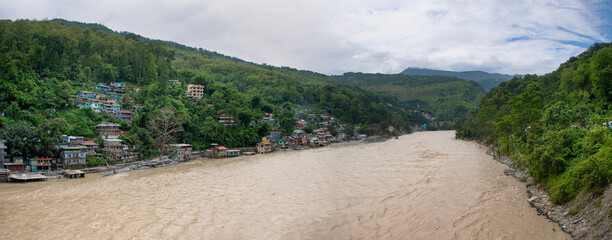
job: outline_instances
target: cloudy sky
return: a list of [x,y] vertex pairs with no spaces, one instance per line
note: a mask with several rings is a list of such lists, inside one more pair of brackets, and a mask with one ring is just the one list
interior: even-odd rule
[[458,71],[475,70],[513,74],[535,73],[542,74],[555,70],[559,64],[585,50],[594,42],[610,42],[612,38],[612,0],[460,0],[450,1],[428,0],[191,0],[110,0],[100,1],[66,0],[1,0],[0,19],[44,19],[63,18],[69,20],[102,24],[114,30],[133,32],[149,38],[168,40],[194,47],[202,48],[254,62],[316,71],[327,74],[339,74],[350,71],[365,72],[397,73],[409,66]]

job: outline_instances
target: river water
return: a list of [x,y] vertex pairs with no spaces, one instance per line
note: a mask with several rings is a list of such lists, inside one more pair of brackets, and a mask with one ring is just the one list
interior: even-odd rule
[[130,172],[107,177],[91,174],[83,179],[65,179],[23,184],[0,184],[0,238],[5,239],[229,239],[571,239],[557,225],[538,215],[526,202],[525,184],[503,174],[504,166],[485,154],[486,149],[475,143],[454,139],[454,131],[413,133],[384,143],[344,145],[301,151],[292,151],[229,159],[197,160],[169,167]]

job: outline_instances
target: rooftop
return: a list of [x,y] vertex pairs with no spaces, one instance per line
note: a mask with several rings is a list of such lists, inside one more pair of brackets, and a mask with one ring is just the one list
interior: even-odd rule
[[95,146],[99,145],[97,144],[92,141],[86,141],[84,142],[80,145],[89,146]]
[[170,146],[179,147],[190,147],[193,145],[189,144],[170,144]]
[[67,147],[61,146],[63,147],[59,147],[62,149],[69,150],[78,150],[88,148],[85,146],[79,146]]
[[114,123],[110,123],[106,122],[108,123],[101,123],[95,126],[98,127],[117,127],[121,126],[121,125]]

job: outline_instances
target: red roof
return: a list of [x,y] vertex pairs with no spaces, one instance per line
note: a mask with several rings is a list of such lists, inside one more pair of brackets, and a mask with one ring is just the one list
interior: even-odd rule
[[220,146],[216,148],[219,150],[227,150],[227,148],[223,146]]

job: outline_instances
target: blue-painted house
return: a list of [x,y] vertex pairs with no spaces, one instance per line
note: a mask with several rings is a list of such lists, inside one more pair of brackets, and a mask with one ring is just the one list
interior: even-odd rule
[[83,100],[75,102],[76,106],[79,108],[90,108],[91,106],[91,102]]
[[131,111],[115,111],[114,113],[113,111],[113,116],[117,118],[122,121],[129,122],[127,123],[132,123],[132,118],[134,113]]
[[101,91],[100,92],[104,94],[108,94],[108,93],[112,92],[112,91],[111,87],[107,86],[106,84],[100,83],[96,85],[96,88]]
[[108,97],[114,99],[115,101],[119,101],[120,95],[118,93],[112,92],[110,92],[106,94],[107,96]]
[[95,99],[95,98],[97,94],[95,92],[87,91],[79,91],[77,92],[77,96],[78,96],[82,98],[91,99]]

